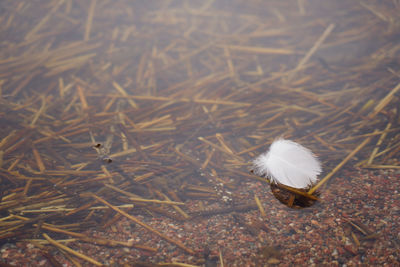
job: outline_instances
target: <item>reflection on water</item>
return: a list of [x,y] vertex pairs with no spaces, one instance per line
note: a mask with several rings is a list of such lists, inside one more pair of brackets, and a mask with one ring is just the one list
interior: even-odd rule
[[[0,225],[2,243],[36,237],[39,231],[26,226],[26,221],[59,225],[80,222],[82,227],[64,226],[68,231],[81,232],[90,224],[97,227],[110,225],[119,220],[118,209],[132,212],[132,208],[123,205],[135,203],[134,213],[153,218],[169,217],[175,222],[185,221],[208,210],[209,215],[233,212],[263,213],[262,206],[287,212],[284,206],[275,201],[264,180],[249,173],[250,161],[266,150],[271,142],[280,135],[308,146],[320,157],[324,167],[323,176],[333,174],[327,186],[320,191],[322,199],[335,181],[335,172],[352,166],[377,169],[398,169],[399,147],[399,35],[399,2],[393,1],[384,4],[372,1],[352,3],[345,1],[261,1],[94,1],[55,0],[37,3],[29,1],[3,1],[0,5],[1,36],[0,63],[0,172],[2,199],[0,211],[5,223]],[[194,244],[168,239],[156,226],[140,230],[153,232],[152,239],[162,239],[180,249],[179,253],[193,253]],[[257,183],[261,179],[267,189],[260,202],[255,202],[251,184]],[[253,261],[250,256],[227,258],[229,264]],[[285,261],[293,263],[296,252],[287,248]],[[112,205],[112,209],[96,208],[101,202],[96,196]],[[341,256],[344,264],[355,256],[350,252]],[[323,204],[311,211],[325,212]],[[273,219],[274,215],[265,210],[267,218]],[[192,263],[201,263],[201,259],[191,259]],[[351,240],[353,232],[343,236]],[[393,205],[399,201],[395,194]]]

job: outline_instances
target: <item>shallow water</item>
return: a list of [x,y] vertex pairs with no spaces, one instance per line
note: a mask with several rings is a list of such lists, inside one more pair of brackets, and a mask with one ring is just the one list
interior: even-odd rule
[[[399,147],[399,117],[398,92],[400,72],[398,31],[400,26],[398,1],[350,3],[346,1],[325,2],[300,0],[288,2],[276,1],[163,1],[67,1],[24,2],[5,1],[0,4],[1,34],[0,65],[0,168],[2,198],[2,215],[19,214],[35,219],[48,201],[60,211],[55,211],[60,216],[93,200],[84,193],[92,192],[117,205],[127,204],[124,194],[104,185],[109,184],[138,197],[164,200],[170,198],[176,201],[203,201],[205,206],[215,204],[228,205],[253,203],[247,182],[257,182],[257,177],[250,173],[252,159],[266,150],[274,139],[281,136],[294,140],[313,150],[322,160],[325,176],[370,136],[369,142],[341,169],[350,170],[354,167],[398,169]],[[89,216],[87,211],[64,220],[81,221]],[[5,200],[26,199],[8,208]],[[328,185],[321,190],[322,197],[335,181],[335,174]],[[272,208],[286,210],[285,206],[276,201]],[[196,211],[183,205],[184,214]],[[232,194],[239,188],[244,191],[243,196]],[[6,242],[14,242],[20,237],[12,235]],[[103,210],[93,214],[102,218]],[[325,208],[317,205],[316,210],[321,212]],[[27,203],[40,203],[36,208]],[[58,218],[50,217],[49,221],[56,222]],[[26,231],[26,238],[33,234]]]

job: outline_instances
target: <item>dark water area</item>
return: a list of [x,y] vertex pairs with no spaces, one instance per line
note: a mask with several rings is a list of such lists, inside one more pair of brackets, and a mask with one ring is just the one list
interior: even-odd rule
[[[56,262],[73,266],[70,257],[86,266],[99,263],[118,266],[166,266],[160,263],[179,262],[199,266],[227,266],[311,265],[350,266],[359,264],[392,266],[399,263],[399,221],[400,91],[400,1],[222,1],[99,1],[93,0],[6,1],[0,2],[0,237],[2,262],[17,266],[50,266]],[[306,198],[306,209],[292,209],[296,192],[269,186],[267,178],[253,175],[251,162],[279,137],[293,140],[312,150],[319,157],[323,168],[320,178],[328,177],[318,188],[318,200]],[[52,240],[70,247],[94,259],[96,263],[70,253],[62,254]],[[96,245],[95,238],[125,242],[131,240],[146,248],[132,248],[132,243]],[[25,259],[12,253],[36,254]]]

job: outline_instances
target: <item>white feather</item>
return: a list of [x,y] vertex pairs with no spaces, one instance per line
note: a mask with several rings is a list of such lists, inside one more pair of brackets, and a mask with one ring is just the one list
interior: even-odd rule
[[260,176],[267,176],[274,182],[297,188],[305,188],[315,183],[317,179],[317,177],[322,171],[320,163],[316,156],[308,149],[297,143],[289,140],[281,139],[276,139],[271,145],[268,151],[260,155],[253,161],[254,173]]

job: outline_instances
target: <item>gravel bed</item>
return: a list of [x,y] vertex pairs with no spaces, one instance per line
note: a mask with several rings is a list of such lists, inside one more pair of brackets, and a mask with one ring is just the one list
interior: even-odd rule
[[[220,266],[219,256],[221,252],[225,266],[397,266],[400,262],[400,191],[400,172],[387,170],[381,171],[353,170],[343,171],[330,182],[321,192],[320,201],[312,207],[298,210],[288,208],[275,199],[267,185],[249,180],[243,181],[242,185],[233,195],[251,201],[257,194],[268,216],[262,219],[259,210],[224,214],[207,217],[200,217],[184,222],[179,222],[163,217],[152,217],[147,214],[137,215],[138,218],[163,233],[181,242],[195,251],[196,255],[190,255],[173,245],[147,232],[124,217],[106,230],[89,230],[86,235],[124,241],[130,240],[135,243],[157,248],[157,253],[131,248],[111,248],[80,242],[71,242],[68,246],[109,266],[152,266],[151,263],[176,262],[202,266]],[[40,251],[37,247],[27,242],[19,242],[15,244],[5,243],[0,250],[2,262],[16,266],[52,266],[48,259]],[[64,266],[75,266],[61,253],[55,249],[48,249],[54,258]],[[195,211],[199,210],[199,200],[186,201],[188,211]],[[202,205],[212,209],[224,207],[220,202],[208,203],[202,200]],[[373,234],[368,237],[350,222],[357,222]],[[91,266],[86,262],[80,261],[83,266]]]

